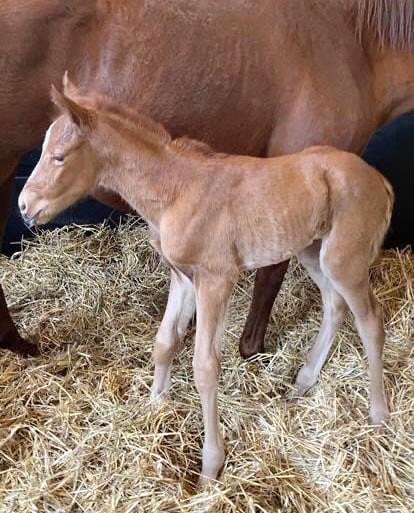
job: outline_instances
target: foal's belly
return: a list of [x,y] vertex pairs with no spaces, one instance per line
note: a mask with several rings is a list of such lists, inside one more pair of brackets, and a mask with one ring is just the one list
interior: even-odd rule
[[315,240],[322,238],[326,230],[326,226],[320,225],[317,218],[313,214],[310,209],[305,215],[296,215],[287,222],[270,216],[270,218],[263,222],[254,232],[244,233],[244,238],[237,243],[238,257],[241,270],[251,270],[257,268],[279,263],[290,258],[295,255],[311,244]]
[[240,270],[252,270],[270,265],[276,264],[289,259],[311,244],[318,236],[308,236],[308,237],[286,243],[275,241],[267,241],[267,243],[259,242],[253,243],[250,249],[247,248],[241,260]]

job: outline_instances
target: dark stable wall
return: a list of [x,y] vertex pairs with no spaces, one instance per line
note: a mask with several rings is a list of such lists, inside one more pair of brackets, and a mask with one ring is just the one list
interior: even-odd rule
[[395,197],[395,204],[390,229],[384,245],[389,248],[395,247],[402,248],[408,245],[414,246],[414,112],[403,115],[381,129],[372,138],[363,156],[368,163],[375,167],[388,178],[394,189]]
[[[386,176],[394,187],[396,199],[390,230],[384,246],[404,248],[408,245],[414,245],[414,112],[402,116],[395,121],[385,126],[374,135],[363,156],[366,161],[375,167]],[[12,208],[7,226],[2,249],[4,254],[9,255],[20,250],[22,237],[28,238],[32,236],[32,232],[26,228],[21,219],[17,206],[17,197],[40,156],[40,151],[36,150],[24,156],[19,166],[16,177],[16,184]],[[73,223],[80,224],[95,224],[105,222],[114,226],[123,220],[121,214],[93,200],[89,199],[66,211],[44,228],[51,229]]]

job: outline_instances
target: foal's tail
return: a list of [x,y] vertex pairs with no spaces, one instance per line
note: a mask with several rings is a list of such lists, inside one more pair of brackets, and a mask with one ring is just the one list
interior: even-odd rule
[[377,258],[383,244],[386,235],[390,225],[394,202],[394,198],[395,200],[393,189],[390,183],[382,174],[378,172],[380,178],[385,191],[386,200],[385,209],[385,214],[383,220],[381,224],[378,228],[378,231],[372,245],[372,259],[371,263]]

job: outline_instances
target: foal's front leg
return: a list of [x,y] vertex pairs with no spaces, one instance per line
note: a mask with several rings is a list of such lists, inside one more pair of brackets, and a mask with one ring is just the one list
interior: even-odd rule
[[181,273],[175,270],[171,270],[171,279],[168,300],[165,312],[161,323],[157,333],[154,349],[154,378],[151,395],[151,399],[157,401],[162,400],[167,393],[170,385],[170,378],[172,361],[177,350],[180,342],[184,336],[189,323],[194,313],[195,307],[195,293],[193,285],[189,279]]
[[220,370],[221,354],[225,315],[229,298],[235,281],[225,277],[203,275],[195,280],[196,289],[197,321],[195,348],[193,363],[194,374],[196,386],[199,393],[202,405],[204,425],[204,440],[202,460],[202,467],[199,484],[203,485],[216,478],[224,462],[224,448],[222,436],[220,431],[217,401],[217,389]]

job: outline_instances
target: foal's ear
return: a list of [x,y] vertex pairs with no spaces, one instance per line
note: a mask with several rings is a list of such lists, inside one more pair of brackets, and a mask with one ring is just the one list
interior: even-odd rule
[[85,130],[92,128],[95,122],[95,117],[94,112],[83,105],[74,99],[71,98],[64,92],[59,91],[53,84],[51,90],[51,97],[52,101],[62,113],[68,114],[72,120],[80,129]]
[[62,80],[63,90],[64,95],[70,98],[73,98],[79,96],[79,91],[78,89],[73,82],[69,79],[69,75],[67,69],[65,72]]

